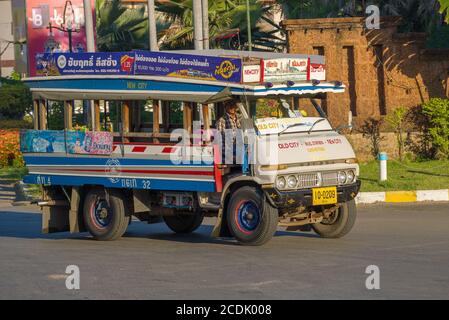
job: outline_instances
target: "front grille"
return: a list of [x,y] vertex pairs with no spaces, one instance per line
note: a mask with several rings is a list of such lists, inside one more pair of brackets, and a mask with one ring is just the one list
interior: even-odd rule
[[308,173],[306,174],[299,174],[298,177],[298,188],[309,188],[319,186],[319,183],[320,181],[318,173]]

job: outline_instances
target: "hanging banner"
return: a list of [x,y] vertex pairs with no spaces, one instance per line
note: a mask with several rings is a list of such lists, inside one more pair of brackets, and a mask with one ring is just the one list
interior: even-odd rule
[[23,130],[20,134],[20,149],[22,153],[61,153],[80,154],[103,155],[108,155],[112,153],[113,141],[113,135],[109,132],[92,132],[74,131],[48,130]]
[[134,53],[104,52],[100,52],[98,53],[49,53],[37,54],[36,59],[36,75],[41,76],[75,75],[79,74],[90,75],[129,75],[134,73]]
[[86,132],[80,131],[67,131],[67,152],[71,154],[81,154],[104,155],[108,155],[112,153],[113,139],[113,135],[109,132],[94,132],[90,131]]
[[65,142],[64,131],[54,130],[22,130],[20,133],[20,151],[23,153],[48,153],[61,152],[65,153]]
[[[30,76],[36,76],[36,56],[38,53],[63,52],[86,52],[86,36],[85,29],[83,0],[73,0],[69,1],[63,0],[26,0],[27,38],[27,48],[29,72]],[[92,5],[93,22],[95,27],[95,0],[90,0]],[[69,38],[71,41],[71,49],[69,46]],[[65,32],[57,29],[65,29]],[[66,32],[69,28],[71,32]]]
[[270,82],[295,81],[306,81],[308,76],[308,59],[292,58],[282,58],[278,59],[271,59],[263,60],[263,81]]
[[135,51],[136,55],[135,74],[144,75],[154,75],[193,79],[204,80],[240,83],[242,78],[241,74],[242,64],[240,59],[183,54],[164,52]]

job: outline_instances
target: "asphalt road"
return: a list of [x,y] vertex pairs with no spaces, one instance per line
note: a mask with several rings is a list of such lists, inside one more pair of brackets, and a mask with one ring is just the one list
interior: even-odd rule
[[[231,240],[213,239],[208,236],[212,228],[213,219],[208,219],[195,234],[187,235],[175,235],[163,224],[148,225],[138,222],[132,224],[124,238],[114,242],[100,242],[92,240],[88,234],[71,235],[67,233],[48,235],[40,235],[40,217],[35,208],[0,206],[0,299],[101,299],[105,298],[130,299],[341,299],[384,299],[401,298],[410,299],[449,298],[449,204],[420,204],[360,206],[358,220],[352,232],[344,238],[336,240],[322,239],[311,233],[279,231],[274,239],[263,247],[243,247]],[[80,270],[80,290],[68,290],[65,285],[67,265],[77,265]],[[377,265],[380,271],[380,290],[367,290],[365,268],[370,265]]]

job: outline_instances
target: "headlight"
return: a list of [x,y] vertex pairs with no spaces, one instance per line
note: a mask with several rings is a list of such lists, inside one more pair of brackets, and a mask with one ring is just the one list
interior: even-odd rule
[[350,183],[354,182],[355,178],[355,174],[353,170],[349,170],[347,173],[347,182]]
[[297,183],[297,179],[294,175],[290,175],[287,180],[287,182],[288,188],[292,188],[291,189],[296,187]]
[[276,187],[280,190],[285,189],[286,185],[286,181],[284,177],[278,177],[276,184]]
[[344,184],[346,182],[347,178],[347,176],[345,172],[344,171],[340,171],[339,173],[338,171],[338,183],[340,184]]

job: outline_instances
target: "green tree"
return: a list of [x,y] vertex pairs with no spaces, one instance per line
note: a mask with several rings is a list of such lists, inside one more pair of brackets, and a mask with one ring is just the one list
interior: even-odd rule
[[[211,39],[221,39],[230,34],[235,34],[238,36],[229,36],[230,41],[224,43],[221,41],[211,41],[211,47],[234,49],[246,49],[248,41],[247,36],[246,5],[246,1],[230,0],[209,0],[209,35]],[[161,42],[162,48],[170,49],[189,48],[193,48],[193,19],[192,0],[173,0],[171,1],[158,3],[156,10],[161,13],[161,18],[170,26],[161,32]],[[252,41],[254,45],[270,50],[280,50],[285,44],[284,39],[276,34],[282,30],[269,18],[269,14],[273,8],[273,5],[262,4],[256,0],[250,0],[250,13],[252,37]]]
[[2,78],[0,84],[0,117],[2,116],[8,119],[22,119],[26,112],[30,111],[32,108],[32,96],[30,90],[19,80],[8,79]]
[[[148,38],[148,20],[146,15],[144,6],[133,8],[128,8],[123,5],[120,0],[97,0],[96,7],[97,22],[96,26],[97,36],[97,46],[100,51],[128,51],[134,49],[146,49],[149,47]],[[168,27],[157,20],[157,26],[158,30]]]

